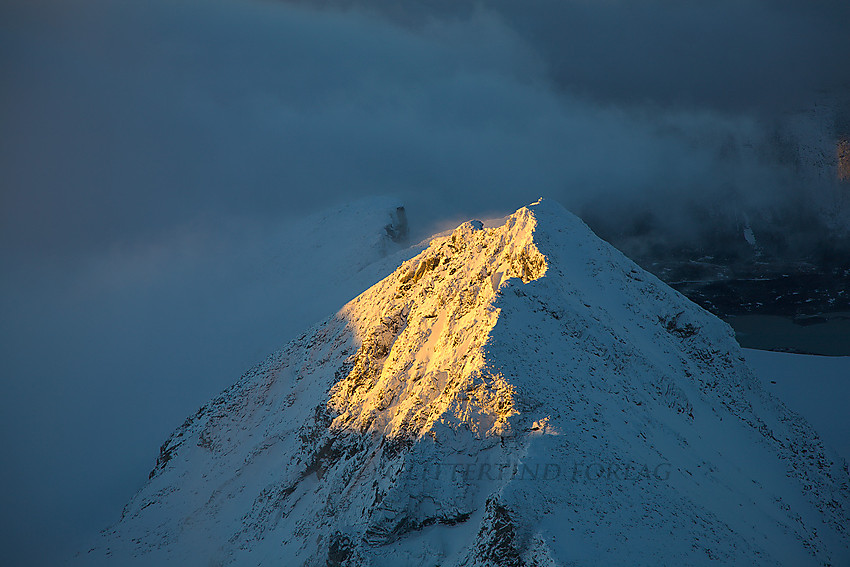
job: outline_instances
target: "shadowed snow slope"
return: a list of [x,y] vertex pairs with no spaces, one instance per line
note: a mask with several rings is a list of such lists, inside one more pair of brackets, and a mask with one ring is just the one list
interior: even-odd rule
[[94,550],[78,558],[86,563],[322,565],[404,566],[729,564],[752,565],[848,564],[848,469],[804,421],[763,390],[743,360],[730,328],[629,261],[556,203],[542,200],[512,214],[501,227],[485,228],[477,221],[464,223],[317,326],[265,360],[184,423],[163,446],[151,478]]

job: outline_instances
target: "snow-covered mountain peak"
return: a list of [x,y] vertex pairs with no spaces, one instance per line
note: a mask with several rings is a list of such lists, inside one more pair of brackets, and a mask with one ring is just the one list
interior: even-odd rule
[[603,241],[557,203],[543,200],[515,212],[496,228],[472,220],[443,236],[327,319],[249,371],[237,383],[190,417],[163,446],[149,482],[126,508],[122,519],[84,560],[143,564],[432,565],[448,566],[666,564],[839,564],[848,559],[848,472],[805,422],[763,391],[746,366],[729,327],[647,273]]

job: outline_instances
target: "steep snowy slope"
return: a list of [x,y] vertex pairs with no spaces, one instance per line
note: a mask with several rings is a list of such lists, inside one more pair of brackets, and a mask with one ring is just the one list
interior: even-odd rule
[[848,471],[806,423],[765,392],[745,364],[730,328],[633,264],[558,205],[544,200],[519,210],[496,229],[467,221],[331,316],[248,372],[233,386],[188,419],[163,446],[150,480],[97,548],[79,558],[85,563],[138,564],[387,565],[643,565],[647,564],[838,565],[848,563]]

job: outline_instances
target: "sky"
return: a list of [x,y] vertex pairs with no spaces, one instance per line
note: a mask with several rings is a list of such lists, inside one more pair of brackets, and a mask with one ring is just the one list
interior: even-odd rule
[[737,206],[762,211],[798,202],[798,185],[776,142],[795,124],[827,124],[813,109],[850,86],[850,4],[837,1],[665,1],[576,0],[513,2],[346,0],[282,2],[235,0],[0,0],[0,360],[2,440],[11,457],[3,467],[2,545],[20,565],[52,562],[42,544],[47,534],[62,554],[119,516],[121,507],[142,484],[164,438],[190,413],[269,351],[334,310],[388,267],[365,268],[392,251],[375,244],[389,209],[405,204],[414,241],[468,218],[502,216],[542,195],[616,224],[630,222],[630,212],[649,208],[676,235],[693,231],[692,208]]

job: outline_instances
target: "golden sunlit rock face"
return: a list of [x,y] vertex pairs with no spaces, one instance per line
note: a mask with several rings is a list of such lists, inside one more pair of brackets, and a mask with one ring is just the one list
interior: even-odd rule
[[392,275],[350,303],[344,310],[350,324],[357,330],[360,347],[350,361],[351,369],[347,376],[334,386],[329,405],[337,415],[333,427],[359,431],[370,430],[392,436],[416,437],[438,420],[449,414],[480,436],[508,434],[508,419],[516,413],[513,388],[502,376],[486,369],[483,347],[498,317],[498,310],[493,304],[500,287],[512,277],[529,283],[546,273],[546,260],[532,241],[536,220],[528,209],[521,209],[499,228],[485,228],[477,221],[463,223],[449,236],[436,239],[426,251],[404,264]]
[[850,182],[850,139],[845,138],[838,141],[836,146],[837,160],[837,176],[840,181]]

